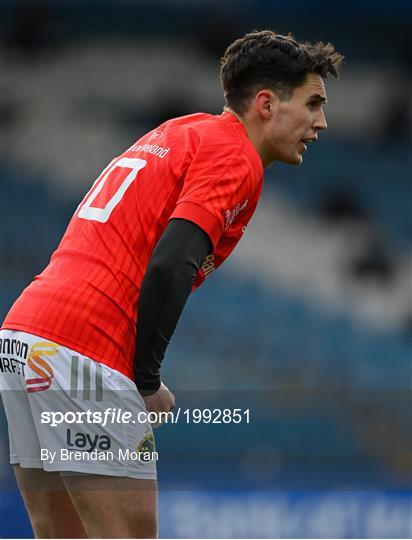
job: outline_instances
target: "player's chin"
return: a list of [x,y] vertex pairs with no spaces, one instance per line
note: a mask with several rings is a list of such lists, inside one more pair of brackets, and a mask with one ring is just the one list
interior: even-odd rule
[[294,165],[299,165],[303,162],[303,158],[302,154],[296,152],[288,156],[285,156],[282,160],[284,163]]

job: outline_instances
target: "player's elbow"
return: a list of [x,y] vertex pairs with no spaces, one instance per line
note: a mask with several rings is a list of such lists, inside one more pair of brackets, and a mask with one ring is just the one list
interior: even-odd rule
[[156,282],[165,280],[173,273],[175,266],[171,261],[167,260],[160,260],[158,259],[154,261],[151,261],[148,267],[146,272],[145,279],[150,279]]
[[180,258],[174,259],[156,259],[149,264],[144,280],[148,284],[155,285],[158,290],[169,291],[170,289],[179,290],[186,290],[190,291],[194,279],[195,279],[198,269],[192,262],[184,257]]

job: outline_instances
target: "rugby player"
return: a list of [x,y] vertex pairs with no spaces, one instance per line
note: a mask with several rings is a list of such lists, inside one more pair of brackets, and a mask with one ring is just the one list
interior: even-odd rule
[[[328,74],[337,77],[342,58],[330,43],[298,43],[291,35],[283,36],[269,30],[252,32],[231,43],[221,61],[221,80],[227,102],[221,115],[200,113],[172,119],[153,129],[115,159],[103,171],[79,205],[47,267],[22,293],[7,315],[1,330],[2,370],[2,395],[9,428],[11,461],[36,537],[153,537],[157,536],[156,469],[154,460],[137,462],[76,460],[64,461],[57,456],[60,448],[103,449],[154,449],[151,423],[51,427],[40,422],[41,411],[89,411],[91,404],[100,412],[110,407],[136,411],[171,412],[176,398],[161,380],[160,368],[167,347],[190,292],[196,289],[229,255],[242,236],[256,208],[261,191],[264,169],[276,161],[299,165],[309,142],[314,142],[327,126],[323,109],[326,99],[325,80]],[[55,450],[57,457],[53,462],[42,459],[41,449]]]

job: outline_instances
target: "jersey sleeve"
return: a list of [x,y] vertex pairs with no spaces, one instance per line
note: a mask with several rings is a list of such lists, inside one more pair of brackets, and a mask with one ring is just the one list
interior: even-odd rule
[[250,163],[243,153],[242,142],[237,146],[233,144],[219,144],[214,141],[201,142],[188,169],[181,192],[174,211],[170,218],[181,218],[194,222],[207,233],[215,249],[227,225],[227,220],[233,208],[244,205],[250,199],[252,188],[252,173]]
[[249,206],[244,213],[239,214],[238,218],[224,232],[219,241],[214,253],[206,257],[197,274],[196,278],[193,283],[192,292],[196,290],[205,280],[209,273],[215,271],[229,256],[236,247],[243,235],[246,229],[248,224],[254,213],[256,208],[256,203]]

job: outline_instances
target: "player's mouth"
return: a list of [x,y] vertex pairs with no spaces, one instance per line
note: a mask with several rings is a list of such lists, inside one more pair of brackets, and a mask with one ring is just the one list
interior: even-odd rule
[[316,141],[317,140],[317,136],[309,138],[301,139],[300,142],[302,144],[303,148],[303,153],[307,151],[307,145],[308,143],[312,143]]

